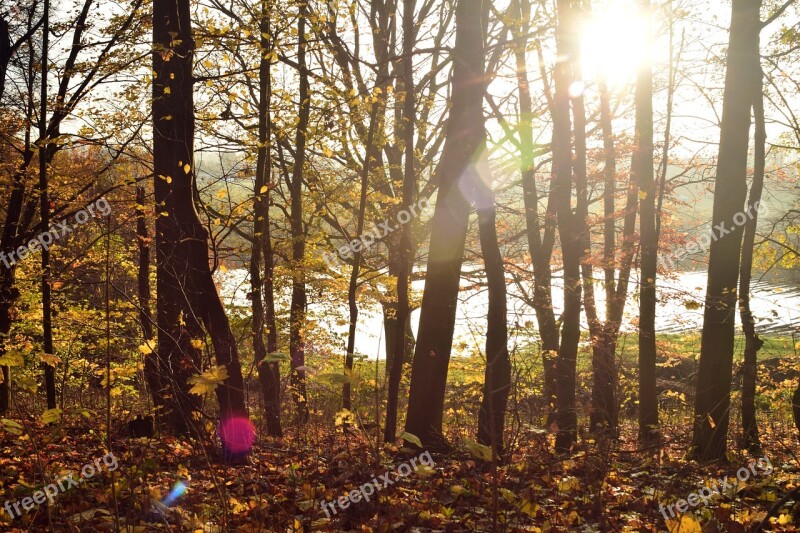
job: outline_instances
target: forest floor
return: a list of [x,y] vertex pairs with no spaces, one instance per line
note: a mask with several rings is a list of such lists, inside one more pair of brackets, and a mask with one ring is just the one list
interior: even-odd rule
[[[423,455],[401,446],[375,446],[377,428],[369,422],[344,428],[333,424],[321,398],[312,403],[313,421],[299,430],[286,423],[286,436],[280,440],[259,438],[251,454],[241,465],[226,465],[218,455],[215,439],[126,438],[122,424],[112,424],[112,460],[104,441],[104,416],[76,413],[49,427],[33,416],[13,416],[0,431],[0,501],[0,530],[5,531],[178,531],[585,531],[749,532],[783,496],[800,486],[800,460],[787,397],[795,383],[774,365],[759,373],[766,382],[777,376],[779,381],[765,385],[759,397],[763,454],[749,455],[735,448],[739,411],[733,411],[728,465],[699,465],[686,459],[691,433],[691,401],[682,390],[661,391],[663,447],[641,450],[636,441],[635,398],[623,404],[620,441],[610,443],[582,434],[570,457],[555,455],[552,435],[541,424],[541,406],[518,387],[511,404],[508,438],[509,461],[499,466],[481,459],[481,449],[469,440],[474,425],[475,391],[479,391],[480,365],[467,358],[454,359],[447,408],[447,435],[455,446],[451,455]],[[32,509],[12,520],[8,513],[47,484],[72,472],[77,486],[64,483],[49,506],[26,500]],[[771,513],[772,530],[795,531],[800,519],[786,504]],[[786,339],[771,339],[765,356],[789,364],[795,347]],[[694,345],[692,340],[671,339],[677,352]],[[587,390],[588,370],[583,361],[579,390]],[[368,414],[369,389],[362,396]],[[87,476],[89,463],[97,473]]]

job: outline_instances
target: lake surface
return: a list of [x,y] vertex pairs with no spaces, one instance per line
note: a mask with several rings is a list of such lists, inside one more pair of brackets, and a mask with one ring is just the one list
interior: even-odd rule
[[[702,328],[703,310],[707,271],[679,273],[658,279],[658,300],[656,328],[659,333],[677,333]],[[755,280],[753,284],[751,305],[756,321],[757,332],[764,334],[787,334],[800,327],[800,287]],[[466,280],[462,279],[455,329],[455,341],[483,348],[488,296],[485,288],[476,289]],[[366,306],[361,304],[356,342],[356,352],[373,358],[385,356],[382,314],[378,305]],[[519,324],[520,328],[510,328],[510,348],[515,343],[524,344],[536,337],[534,311],[520,298],[521,290],[509,281],[508,318],[510,327]],[[348,308],[345,301],[332,305],[322,305],[314,301],[314,293],[309,293],[309,315],[334,335],[344,353],[347,333]],[[248,307],[249,278],[246,269],[236,269],[217,276],[221,289],[221,295],[226,304]],[[636,318],[638,311],[638,278],[636,272],[631,276],[630,290],[622,330],[631,332],[636,331]],[[553,295],[556,317],[560,315],[563,305],[563,290],[559,272],[555,274]],[[598,311],[603,316],[605,293],[601,284],[597,282],[595,289]],[[279,297],[279,313],[288,309],[288,293]],[[412,313],[412,328],[416,334],[418,330],[419,309]],[[411,286],[421,294],[425,281],[415,281]],[[735,309],[737,324],[739,324],[739,312]],[[583,317],[583,328],[587,327]],[[602,276],[598,270],[595,276]]]

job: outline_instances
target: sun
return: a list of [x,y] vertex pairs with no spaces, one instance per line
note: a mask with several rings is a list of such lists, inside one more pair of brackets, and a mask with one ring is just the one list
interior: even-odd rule
[[618,87],[626,84],[633,80],[639,67],[650,61],[651,38],[646,17],[627,1],[628,6],[616,5],[594,12],[585,19],[582,27],[581,38],[582,66],[584,79],[598,82],[605,81],[610,87]]

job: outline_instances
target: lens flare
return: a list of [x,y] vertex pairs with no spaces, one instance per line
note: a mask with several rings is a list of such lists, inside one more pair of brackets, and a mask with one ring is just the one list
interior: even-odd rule
[[240,456],[247,455],[251,450],[255,441],[256,433],[255,428],[248,418],[244,417],[233,417],[223,422],[220,426],[219,431],[219,435],[225,451],[234,456]]
[[178,481],[174,486],[172,490],[162,502],[164,506],[169,507],[178,499],[186,493],[189,487],[182,481]]

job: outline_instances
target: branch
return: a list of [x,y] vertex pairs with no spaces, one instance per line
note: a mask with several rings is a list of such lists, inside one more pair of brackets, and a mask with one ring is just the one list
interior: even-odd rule
[[761,24],[761,29],[762,29],[769,25],[779,18],[794,2],[794,0],[787,0],[776,12],[763,22]]

